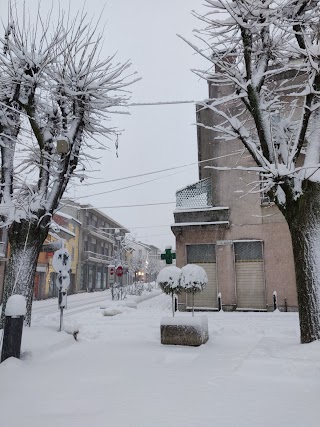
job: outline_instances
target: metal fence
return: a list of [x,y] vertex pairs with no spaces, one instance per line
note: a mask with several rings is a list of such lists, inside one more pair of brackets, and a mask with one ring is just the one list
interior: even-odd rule
[[211,178],[206,178],[194,184],[188,186],[176,192],[176,206],[178,209],[193,208],[201,208],[208,207],[212,206],[212,195]]

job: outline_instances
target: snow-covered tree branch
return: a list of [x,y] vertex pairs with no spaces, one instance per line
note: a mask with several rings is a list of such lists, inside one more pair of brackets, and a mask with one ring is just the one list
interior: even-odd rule
[[103,41],[102,36],[84,14],[73,19],[61,10],[55,23],[51,12],[44,21],[39,9],[34,22],[24,10],[20,21],[18,11],[11,4],[8,23],[4,36],[0,41],[0,137],[1,159],[0,212],[1,225],[9,228],[10,255],[5,282],[4,307],[7,298],[12,292],[24,294],[28,300],[29,314],[32,302],[33,280],[38,255],[49,228],[51,219],[76,169],[80,165],[85,151],[99,134],[109,139],[115,131],[108,122],[113,108],[125,106],[129,97],[126,89],[135,79],[128,74],[129,62],[124,64],[116,63],[114,57],[100,58],[100,52]]
[[211,110],[214,118],[211,128],[220,140],[238,139],[242,142],[257,166],[251,167],[254,172],[258,167],[263,179],[263,187],[285,216],[291,233],[296,269],[297,285],[302,343],[320,339],[320,250],[317,243],[320,239],[320,119],[320,2],[313,0],[206,0],[207,14],[194,14],[205,27],[195,32],[198,41],[197,45],[186,40],[191,47],[211,63],[209,70],[192,70],[198,75],[207,80],[218,96],[203,102],[203,107]]

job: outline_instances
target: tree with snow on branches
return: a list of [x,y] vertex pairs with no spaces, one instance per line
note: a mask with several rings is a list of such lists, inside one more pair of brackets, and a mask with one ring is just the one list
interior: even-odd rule
[[221,140],[240,140],[256,165],[244,169],[261,174],[262,179],[252,191],[260,191],[260,185],[283,214],[288,224],[292,241],[296,278],[301,338],[302,344],[320,339],[320,119],[320,2],[313,0],[233,0],[206,0],[207,14],[194,14],[204,25],[202,29],[196,31],[198,45],[185,41],[199,54],[207,59],[211,65],[209,69],[193,71],[198,75],[207,80],[213,88],[224,88],[222,95],[205,101],[201,104],[219,118],[211,128]]

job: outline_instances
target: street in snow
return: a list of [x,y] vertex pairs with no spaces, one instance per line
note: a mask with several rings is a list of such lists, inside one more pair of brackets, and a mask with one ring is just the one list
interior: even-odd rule
[[[69,333],[58,332],[59,316],[56,299],[34,302],[32,328],[24,328],[21,360],[11,358],[0,365],[0,411],[1,425],[8,427],[43,427],[75,427],[111,425],[119,427],[136,427],[165,426],[176,427],[213,426],[318,426],[318,398],[320,390],[320,342],[302,346],[299,341],[298,313],[232,313],[218,312],[208,313],[210,338],[206,345],[199,347],[165,346],[160,344],[160,320],[171,313],[171,298],[154,290],[139,297],[128,297],[128,301],[137,300],[137,308],[123,307],[120,315],[103,317],[101,307],[111,305],[119,306],[119,302],[110,300],[110,291],[70,296],[65,314],[65,328],[70,332],[75,325],[80,330],[77,342]],[[191,313],[177,313],[176,316],[191,316]]]

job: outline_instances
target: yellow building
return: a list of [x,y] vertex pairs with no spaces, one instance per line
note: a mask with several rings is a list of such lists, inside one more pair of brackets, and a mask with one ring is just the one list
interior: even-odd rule
[[43,247],[43,250],[40,254],[38,261],[36,278],[35,280],[34,295],[35,299],[40,299],[57,296],[56,280],[57,274],[52,267],[52,259],[55,249],[63,246],[69,253],[71,257],[70,286],[68,292],[70,294],[74,293],[77,279],[77,274],[80,274],[79,263],[79,239],[81,222],[71,216],[61,212],[60,212],[53,215],[54,230],[50,231]]

